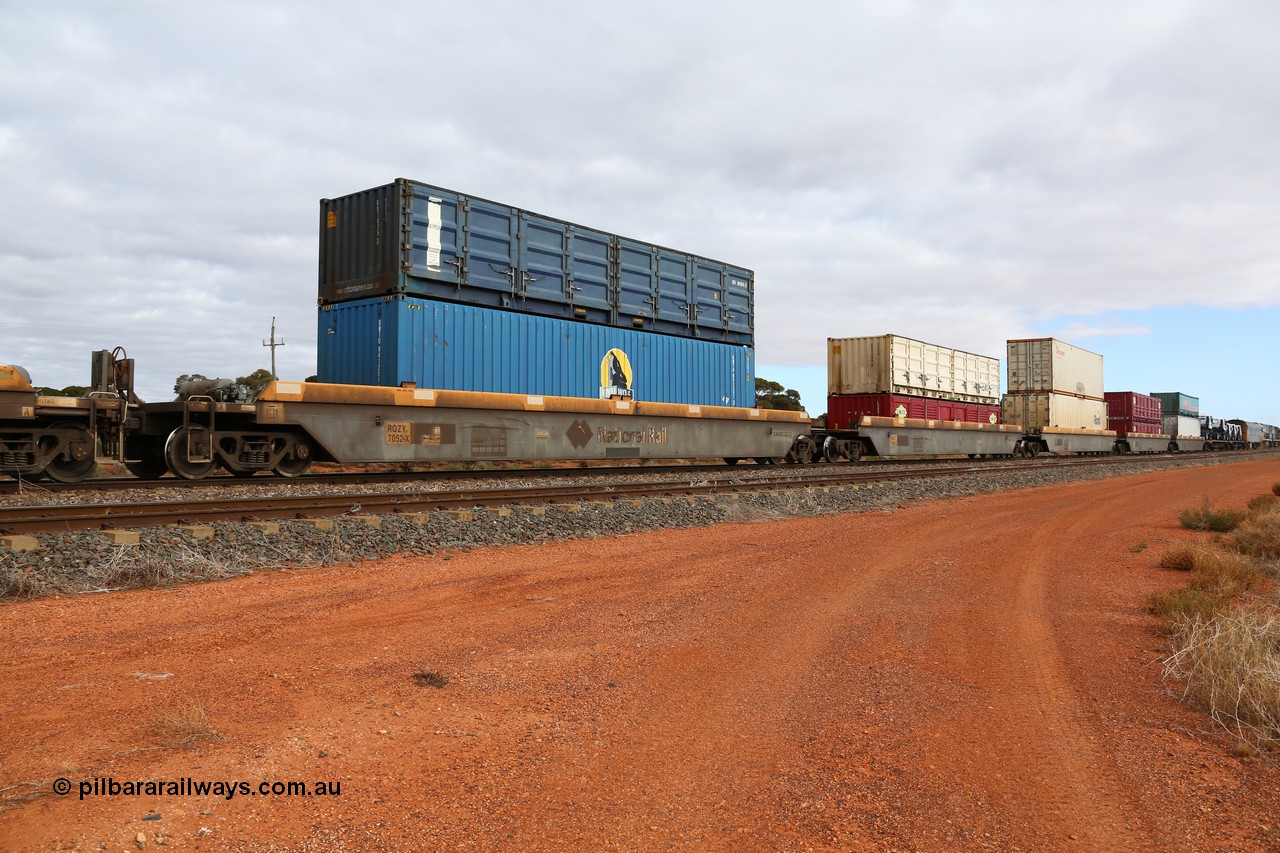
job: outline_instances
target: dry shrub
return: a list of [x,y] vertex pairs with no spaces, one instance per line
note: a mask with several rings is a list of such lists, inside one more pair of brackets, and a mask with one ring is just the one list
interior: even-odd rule
[[413,677],[414,682],[420,686],[427,686],[437,688],[442,688],[448,684],[448,678],[438,671],[432,670],[418,670]]
[[1280,496],[1280,481],[1274,483],[1271,488],[1274,495]]
[[1208,619],[1185,619],[1177,625],[1174,643],[1175,651],[1165,662],[1165,675],[1185,682],[1184,697],[1204,708],[1223,729],[1242,741],[1265,750],[1280,746],[1280,616],[1269,610],[1235,610],[1218,614]]
[[1181,545],[1165,551],[1161,556],[1158,562],[1159,567],[1186,571],[1193,571],[1198,556],[1206,552],[1203,549],[1187,545]]
[[0,571],[0,600],[24,600],[36,598],[46,594],[45,586],[34,573],[20,569],[6,569]]
[[1250,517],[1275,513],[1280,505],[1280,496],[1265,494],[1256,496],[1249,501],[1247,505],[1247,513]]
[[1189,509],[1181,511],[1179,518],[1183,527],[1187,529],[1220,532],[1228,532],[1234,529],[1245,517],[1245,511],[1241,509],[1229,508],[1213,509],[1207,496],[1206,496],[1201,507],[1193,510]]
[[211,724],[204,706],[200,702],[191,701],[182,703],[176,703],[162,710],[158,715],[156,726],[157,733],[161,739],[170,744],[185,747],[191,747],[203,740],[215,740],[219,737]]
[[1183,623],[1192,622],[1207,621],[1228,607],[1228,603],[1221,597],[1200,589],[1184,588],[1172,590],[1160,590],[1151,594],[1148,600],[1149,611],[1167,621],[1167,633],[1176,633]]
[[1265,573],[1255,559],[1247,555],[1228,552],[1206,551],[1196,557],[1190,587],[1226,599],[1230,599],[1257,588],[1265,580]]
[[1271,514],[1251,516],[1239,525],[1234,532],[1232,539],[1234,547],[1243,554],[1266,559],[1280,558],[1280,512]]

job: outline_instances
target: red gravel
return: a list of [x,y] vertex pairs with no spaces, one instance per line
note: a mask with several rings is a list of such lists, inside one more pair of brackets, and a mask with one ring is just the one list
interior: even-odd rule
[[[1173,701],[1161,676],[1162,641],[1142,604],[1150,590],[1182,584],[1186,577],[1155,568],[1164,546],[1201,537],[1177,527],[1177,511],[1202,501],[1239,506],[1280,479],[1280,465],[1272,459],[914,505],[895,512],[767,522],[276,573],[181,588],[38,601],[0,606],[0,798],[0,849],[138,849],[138,844],[195,849],[770,849],[1280,850],[1280,769],[1233,756],[1202,715]],[[338,797],[76,796],[78,783],[95,778],[340,782]],[[163,720],[201,709],[218,738],[180,749],[183,733]],[[418,685],[413,675],[432,670],[449,678],[444,688]],[[48,793],[57,776],[73,781],[71,796]]]

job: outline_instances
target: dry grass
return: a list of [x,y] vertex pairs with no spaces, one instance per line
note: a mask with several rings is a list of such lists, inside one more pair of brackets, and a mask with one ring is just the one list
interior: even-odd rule
[[162,710],[158,715],[155,726],[157,735],[167,744],[189,748],[200,742],[218,739],[218,735],[211,724],[203,704],[193,701],[174,704]]
[[1172,590],[1160,590],[1151,594],[1148,599],[1148,607],[1151,612],[1165,620],[1166,625],[1165,633],[1176,635],[1184,623],[1207,621],[1228,608],[1230,604],[1218,596],[1200,589],[1184,588]]
[[1254,516],[1263,515],[1276,512],[1278,507],[1280,507],[1280,497],[1268,494],[1263,494],[1255,497],[1250,500],[1247,505],[1247,513],[1250,517]]
[[1161,556],[1158,562],[1159,567],[1186,571],[1190,571],[1194,569],[1199,554],[1206,553],[1204,549],[1187,545],[1180,545],[1165,551]]
[[1198,556],[1192,570],[1193,574],[1190,587],[1228,600],[1257,589],[1267,577],[1260,565],[1253,557],[1240,553],[1206,551],[1202,556]]
[[1277,482],[1272,485],[1271,490],[1274,495],[1280,496],[1280,482]]
[[1233,533],[1232,544],[1241,553],[1259,558],[1273,560],[1280,559],[1280,513],[1272,512],[1264,514],[1252,515],[1240,524]]
[[1182,526],[1187,529],[1220,532],[1230,532],[1245,518],[1246,510],[1231,508],[1213,509],[1206,495],[1201,508],[1183,510],[1179,516]]
[[1208,619],[1184,618],[1177,626],[1174,644],[1176,650],[1165,662],[1165,676],[1185,682],[1184,697],[1206,710],[1221,727],[1244,744],[1264,751],[1280,746],[1280,615],[1273,610],[1234,610],[1217,613]]
[[0,600],[24,600],[37,598],[47,593],[46,587],[34,573],[15,568],[0,570]]
[[420,686],[427,686],[437,688],[442,688],[448,684],[448,678],[440,672],[434,670],[428,671],[424,670],[420,670],[413,675],[414,682]]

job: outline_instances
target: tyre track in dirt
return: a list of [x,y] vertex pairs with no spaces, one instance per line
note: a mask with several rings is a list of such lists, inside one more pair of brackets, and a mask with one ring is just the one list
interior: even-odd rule
[[[1237,762],[1217,744],[1185,734],[1199,718],[1168,699],[1148,662],[1159,643],[1141,609],[1146,591],[1177,581],[1153,570],[1157,554],[1129,550],[1137,538],[1177,541],[1176,509],[1207,494],[1237,505],[1280,476],[1276,464],[1252,463],[914,505],[900,511],[735,525],[280,573],[186,588],[6,605],[0,613],[0,785],[63,774],[166,778],[342,778],[346,787],[340,801],[42,799],[0,813],[0,850],[132,845],[135,833],[163,828],[191,849],[385,849],[937,849],[1271,849],[1280,798],[1275,770]],[[222,739],[191,750],[158,748],[144,727],[155,710],[192,695],[202,701]],[[414,685],[412,674],[437,668],[451,679],[442,691]],[[133,670],[173,674],[163,682],[137,679]],[[159,826],[140,822],[151,808],[164,815]]]

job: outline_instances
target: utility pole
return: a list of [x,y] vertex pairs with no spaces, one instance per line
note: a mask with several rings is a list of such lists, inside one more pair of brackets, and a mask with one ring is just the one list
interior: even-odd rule
[[272,321],[270,342],[263,340],[263,347],[271,347],[271,374],[273,380],[278,379],[276,372],[276,365],[275,352],[277,347],[285,345],[283,339],[277,341],[275,335],[275,322],[276,318],[273,316]]

